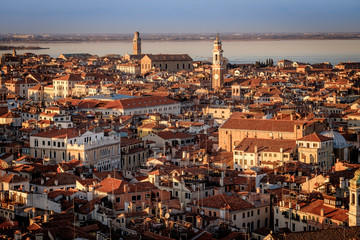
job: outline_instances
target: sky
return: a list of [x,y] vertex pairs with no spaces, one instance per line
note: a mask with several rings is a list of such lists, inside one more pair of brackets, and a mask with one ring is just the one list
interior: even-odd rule
[[84,34],[88,33],[99,34],[125,34],[132,33],[137,30],[143,33],[212,33],[216,32],[225,33],[314,32],[360,32],[360,0],[233,0],[131,0],[125,1],[119,0],[3,0],[0,6],[0,33],[65,34]]

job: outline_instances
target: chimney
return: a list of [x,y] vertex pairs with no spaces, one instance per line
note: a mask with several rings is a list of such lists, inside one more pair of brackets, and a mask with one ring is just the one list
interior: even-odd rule
[[14,240],[21,240],[22,238],[22,236],[21,231],[18,230],[14,232]]
[[256,193],[260,194],[261,192],[260,187],[256,187]]
[[224,174],[225,173],[221,172],[220,185],[222,188],[224,185]]
[[331,176],[327,175],[324,180],[325,183],[329,183],[330,181],[330,177]]
[[325,213],[324,209],[322,208],[320,211],[321,218],[322,217],[324,217]]
[[340,187],[341,189],[345,188],[345,184],[344,177],[340,177],[339,182],[340,180]]
[[130,207],[129,212],[136,212],[136,204],[132,202],[130,202],[130,204],[129,209]]
[[201,216],[196,216],[196,227],[200,229],[204,228],[203,227],[203,220]]
[[54,183],[57,187],[58,183],[58,179],[55,179],[54,182]]
[[124,193],[128,193],[128,184],[125,184],[124,187]]
[[48,222],[48,214],[46,213],[44,214],[44,218],[43,222],[46,222],[44,223]]
[[37,233],[35,236],[35,240],[43,240],[43,233]]

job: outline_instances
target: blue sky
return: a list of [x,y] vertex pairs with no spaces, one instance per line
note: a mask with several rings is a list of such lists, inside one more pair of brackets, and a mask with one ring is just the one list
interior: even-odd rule
[[111,33],[115,34],[124,33],[132,33],[136,30],[145,33],[197,33],[236,32],[244,33],[265,32],[360,32],[360,0],[275,0],[151,0],[99,0],[95,1],[91,0],[5,0],[1,2],[0,13],[0,33]]

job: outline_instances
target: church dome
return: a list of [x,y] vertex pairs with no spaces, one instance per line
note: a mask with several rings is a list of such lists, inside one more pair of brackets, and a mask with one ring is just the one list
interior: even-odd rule
[[321,133],[320,134],[320,135],[325,136],[331,138],[333,138],[333,146],[336,148],[340,148],[347,147],[348,145],[346,142],[345,138],[342,135],[335,131],[331,130],[329,131],[325,131]]

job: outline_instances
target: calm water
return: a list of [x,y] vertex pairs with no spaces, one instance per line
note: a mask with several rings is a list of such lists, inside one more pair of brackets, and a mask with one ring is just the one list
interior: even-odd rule
[[[279,41],[223,41],[224,56],[232,63],[251,63],[258,60],[264,60],[271,57],[275,61],[283,59],[289,59],[295,61],[314,63],[327,61],[336,64],[342,61],[360,61],[360,40],[281,40]],[[36,44],[20,43],[12,43],[7,45],[31,45],[50,48],[49,49],[17,51],[19,53],[28,52],[32,52],[36,54],[48,54],[53,57],[57,57],[62,53],[87,53],[102,56],[109,54],[118,54],[123,55],[127,53],[132,53],[132,42],[77,42],[75,43],[40,43]],[[160,53],[187,53],[195,60],[202,60],[209,59],[212,55],[213,42],[209,41],[166,42],[142,41],[142,53],[151,53],[155,54]],[[12,51],[0,51],[2,53]]]

